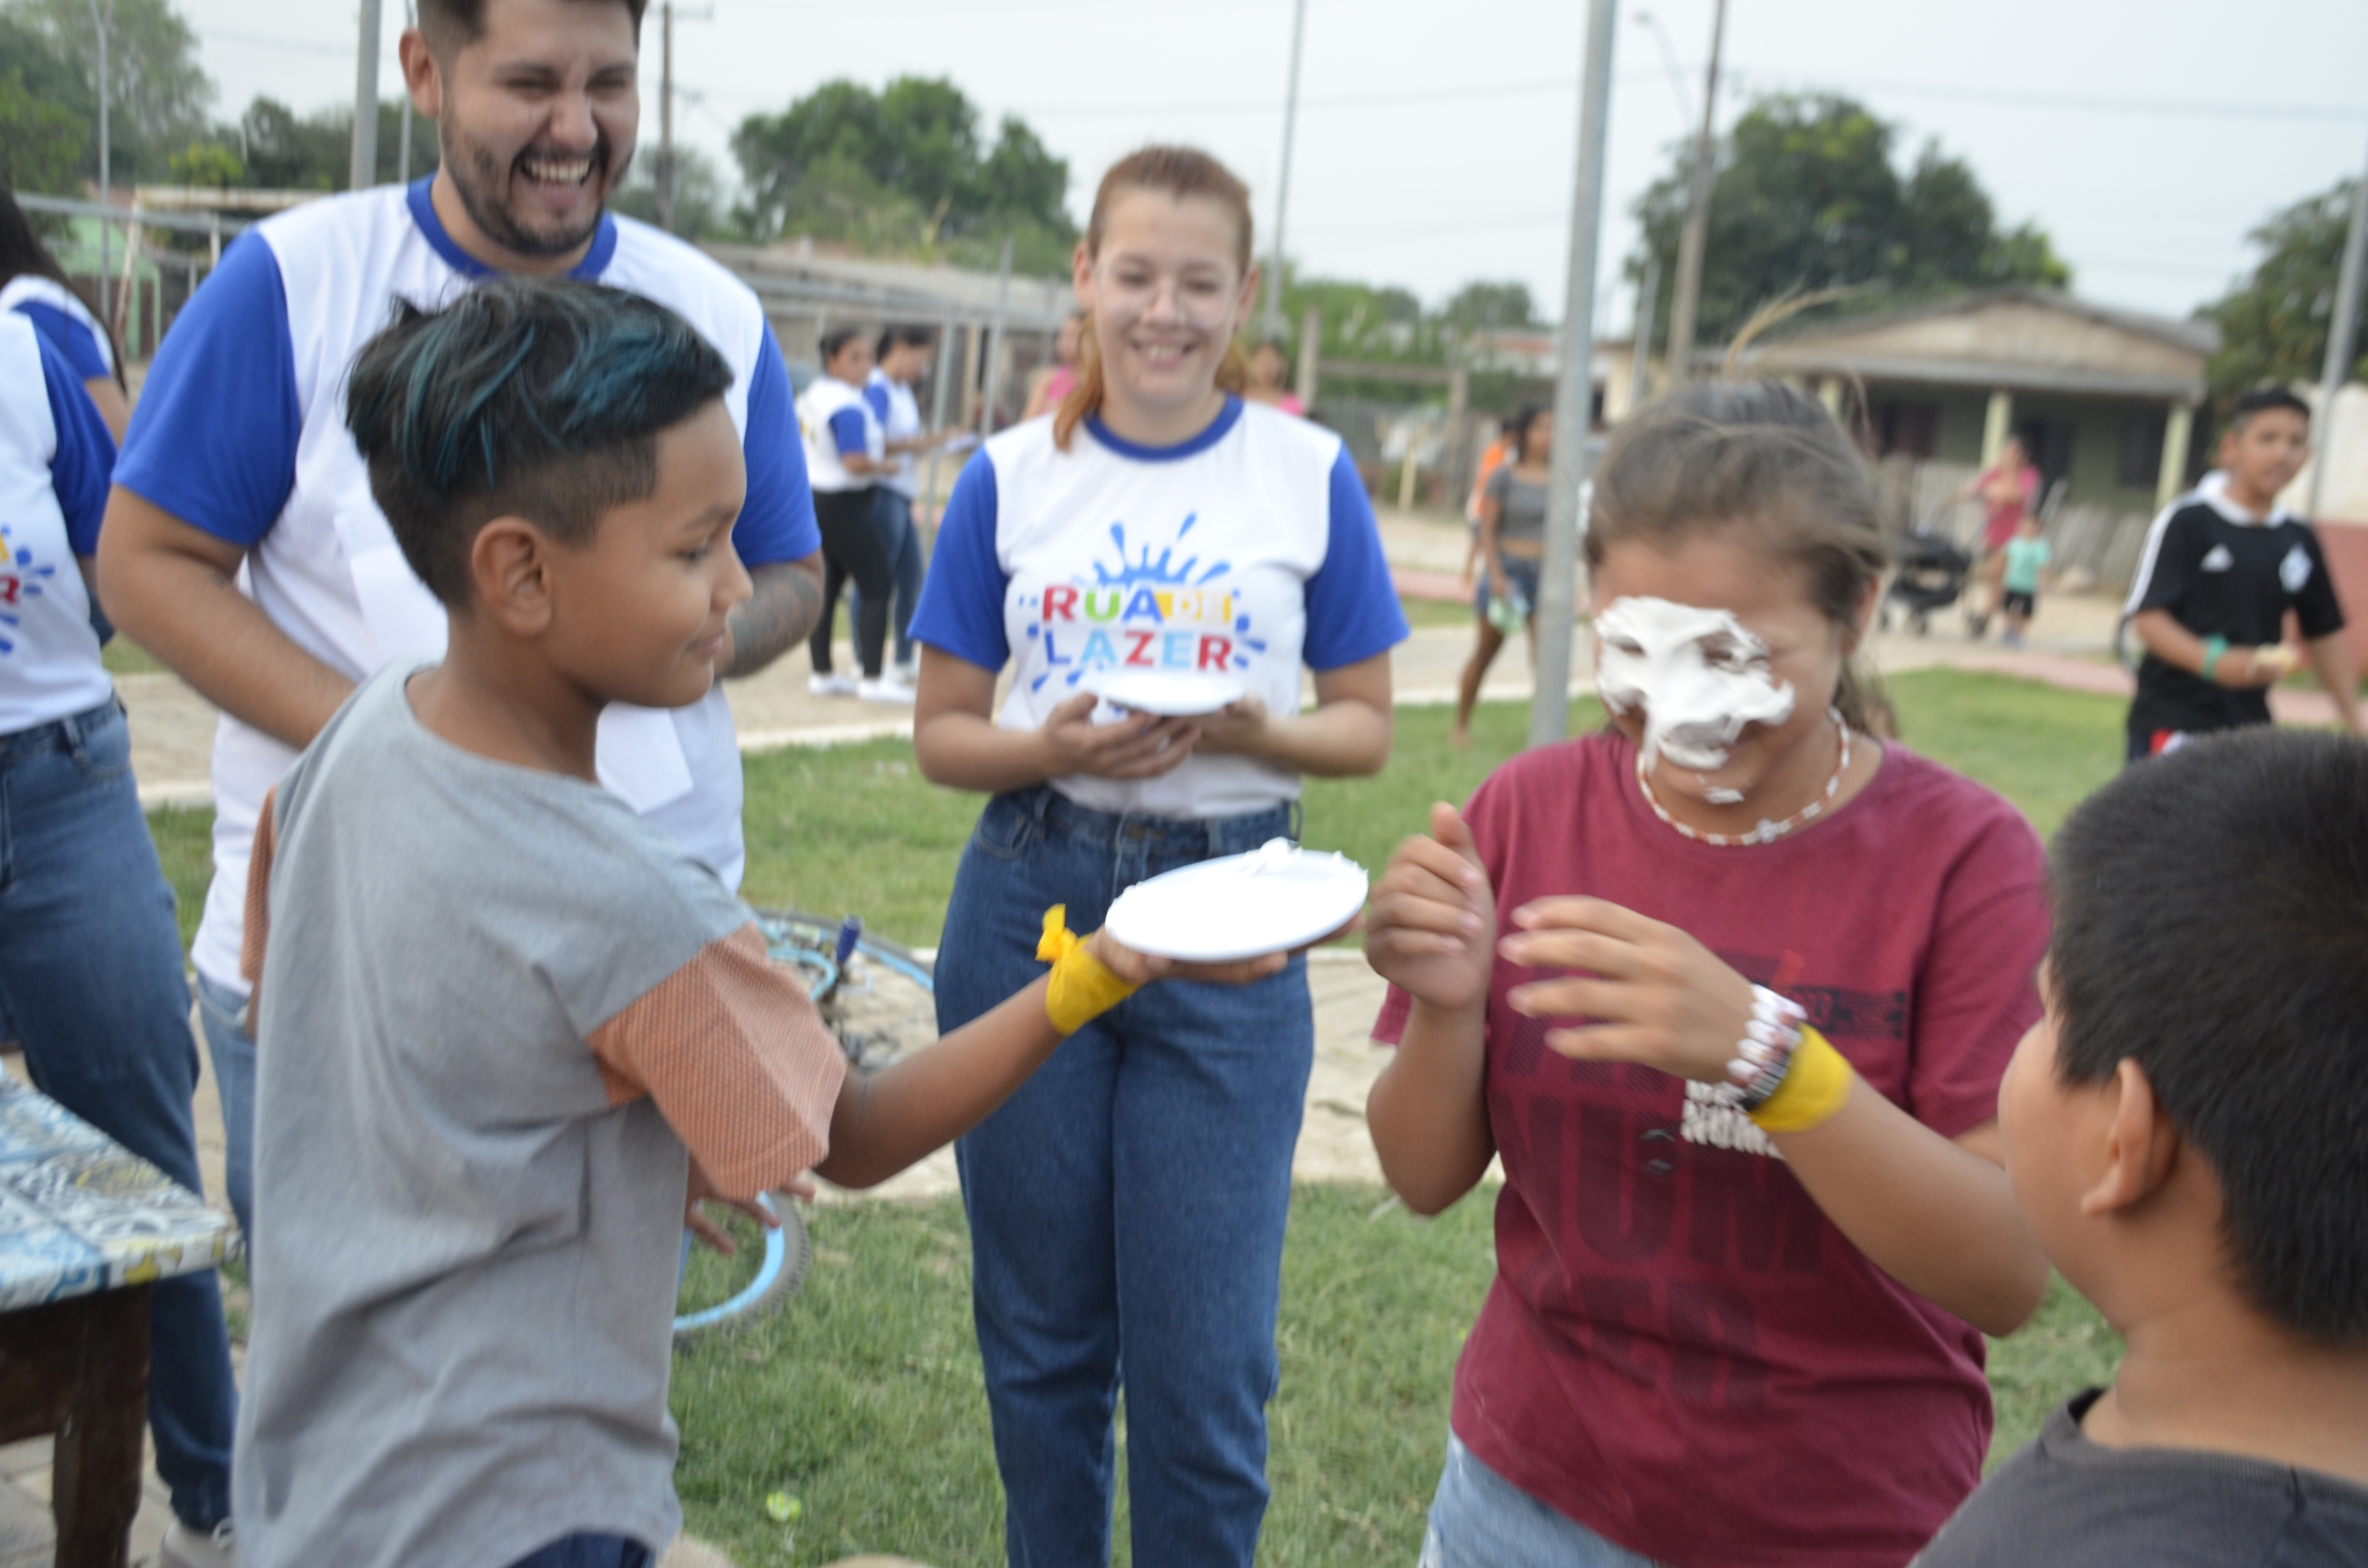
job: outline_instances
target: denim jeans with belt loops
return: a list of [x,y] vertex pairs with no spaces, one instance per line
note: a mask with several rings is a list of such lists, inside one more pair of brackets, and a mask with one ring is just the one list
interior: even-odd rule
[[[1268,1500],[1266,1409],[1279,1380],[1274,1335],[1292,1164],[1313,1056],[1313,1022],[1303,957],[1281,973],[1240,988],[1172,981],[1150,986],[1078,1031],[999,1110],[956,1145],[974,1248],[974,1308],[1007,1507],[1007,1556],[1014,1568],[1070,1568],[1110,1560],[1116,1396],[1125,1388],[1133,1560],[1141,1568],[1249,1566]],[[1137,881],[1208,858],[1246,851],[1292,831],[1292,807],[1208,821],[1093,812],[1042,786],[990,801],[962,858],[936,968],[939,1025],[948,1031],[982,1015],[1046,971],[1034,955],[1048,906],[1066,903],[1072,930],[1096,930],[1114,896]]]
[[[136,796],[124,714],[113,698],[82,714],[0,738],[0,1020],[23,1050],[29,1075],[37,1088],[192,1191],[202,1190],[191,1105],[200,1071],[174,905]],[[152,1295],[149,1413],[158,1465],[178,1518],[204,1531],[227,1517],[235,1394],[216,1275],[208,1271],[157,1283]]]

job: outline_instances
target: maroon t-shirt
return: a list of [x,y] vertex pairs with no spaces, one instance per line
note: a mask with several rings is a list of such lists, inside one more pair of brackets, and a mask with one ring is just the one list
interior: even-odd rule
[[[1508,1177],[1495,1214],[1497,1275],[1458,1365],[1451,1425],[1475,1456],[1523,1490],[1627,1549],[1670,1564],[1894,1568],[1913,1556],[1978,1483],[1992,1424],[1980,1333],[1889,1279],[1831,1224],[1755,1126],[1665,1073],[1629,1065],[1575,1063],[1543,1046],[1545,1024],[1508,1008],[1507,990],[1537,974],[1500,961],[1491,981],[1485,1083],[1489,1119]],[[1503,911],[1542,895],[1593,894],[1689,931],[1746,977],[1790,994],[1869,1085],[1943,1136],[1956,1137],[1994,1117],[1998,1083],[2016,1041],[2040,1014],[2034,978],[2047,937],[2041,845],[2030,824],[1995,794],[1894,746],[1864,791],[1834,815],[1771,845],[1722,848],[1684,839],[1653,816],[1636,786],[1632,746],[1610,731],[1514,759],[1486,781],[1466,812]],[[1411,1002],[1393,987],[1373,1034],[1398,1041]]]

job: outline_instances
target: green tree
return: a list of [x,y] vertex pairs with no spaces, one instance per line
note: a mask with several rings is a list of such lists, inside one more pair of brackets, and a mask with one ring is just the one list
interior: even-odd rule
[[1538,318],[1534,301],[1525,283],[1515,280],[1498,282],[1475,280],[1463,285],[1447,302],[1441,314],[1443,324],[1463,331],[1527,328],[1536,325]]
[[741,229],[759,239],[791,233],[871,251],[953,255],[966,260],[991,259],[1007,234],[1015,243],[1015,265],[1026,271],[1060,270],[1076,236],[1065,208],[1069,171],[1024,122],[1006,117],[992,148],[981,148],[976,109],[950,81],[905,77],[877,91],[845,79],[825,84],[777,115],[749,115],[731,138],[748,198],[734,215]]
[[81,118],[27,85],[22,67],[0,68],[0,184],[12,190],[57,194],[72,194],[88,156],[88,135]]
[[[111,144],[113,179],[122,184],[166,180],[171,155],[207,136],[206,111],[216,90],[198,61],[196,35],[167,0],[115,0],[109,36]],[[7,0],[0,15],[37,36],[72,67],[81,87],[74,107],[89,106],[91,122],[89,178],[96,178],[97,40],[88,0]]]
[[[2219,326],[2223,344],[2208,363],[2207,374],[2214,415],[2223,416],[2233,398],[2264,382],[2316,381],[2322,373],[2332,318],[2339,266],[2356,184],[2348,179],[2325,192],[2279,210],[2247,237],[2264,253],[2246,281],[2198,313]],[[2354,359],[2350,377],[2368,375],[2368,354]]]
[[[713,160],[700,148],[678,145],[676,150],[675,207],[674,232],[685,238],[727,237],[728,213],[721,175]],[[639,150],[625,183],[612,196],[610,204],[615,211],[651,223],[656,223],[654,174],[656,159],[654,146]]]
[[[336,191],[347,188],[351,169],[352,110],[336,106],[303,116],[277,100],[258,95],[234,124],[215,131],[212,140],[236,151],[246,172],[234,184],[271,189]],[[381,183],[394,181],[400,172],[401,99],[390,99],[381,103],[376,172]],[[434,123],[415,114],[411,126],[412,142],[411,174],[415,179],[435,169],[438,155]]]
[[[1755,102],[1719,142],[1705,252],[1697,336],[1705,345],[1726,339],[1759,307],[1790,290],[1867,286],[1881,291],[1884,306],[2007,282],[2066,287],[2071,274],[2035,227],[1999,232],[1992,204],[1969,166],[1928,142],[1904,177],[1896,166],[1899,129],[1845,97],[1778,95]],[[1688,142],[1674,149],[1669,170],[1638,200],[1644,244],[1626,268],[1632,280],[1642,277],[1648,257],[1659,257],[1665,280],[1674,278],[1693,151]],[[1655,328],[1665,322],[1673,290],[1663,288]]]
[[222,189],[245,184],[246,171],[237,155],[216,141],[192,142],[184,152],[173,154],[168,164],[171,181],[177,184]]

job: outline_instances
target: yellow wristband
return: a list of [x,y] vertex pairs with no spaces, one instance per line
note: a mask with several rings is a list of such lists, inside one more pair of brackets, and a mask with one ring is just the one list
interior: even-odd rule
[[1048,1019],[1060,1033],[1067,1036],[1134,993],[1138,987],[1117,975],[1093,955],[1079,937],[1066,928],[1066,905],[1054,905],[1046,914],[1037,958],[1052,965],[1046,1003]]
[[1848,1062],[1820,1033],[1805,1025],[1781,1083],[1767,1100],[1748,1115],[1764,1131],[1782,1133],[1801,1132],[1816,1127],[1839,1112],[1847,1102],[1856,1074]]

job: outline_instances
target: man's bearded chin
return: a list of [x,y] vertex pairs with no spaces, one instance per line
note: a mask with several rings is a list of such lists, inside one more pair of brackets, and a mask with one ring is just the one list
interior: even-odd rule
[[[590,242],[605,210],[604,199],[581,227],[555,232],[529,229],[518,223],[506,203],[512,175],[524,178],[519,166],[535,152],[526,149],[505,165],[486,149],[456,132],[445,151],[447,165],[455,172],[454,185],[465,211],[481,233],[512,254],[539,260],[561,257]],[[586,184],[604,191],[611,161],[609,143],[603,136],[590,153],[593,168]]]

